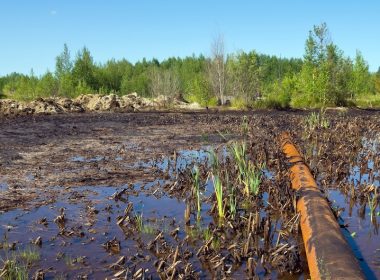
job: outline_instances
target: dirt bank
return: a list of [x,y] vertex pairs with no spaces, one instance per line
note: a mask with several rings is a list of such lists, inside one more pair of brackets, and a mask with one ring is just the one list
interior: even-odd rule
[[[101,111],[115,111],[124,112],[145,110],[160,109],[167,107],[169,102],[162,96],[160,96],[154,99],[149,99],[138,96],[135,92],[124,96],[119,96],[114,94],[106,95],[91,94],[81,95],[75,99],[63,98],[40,98],[34,101],[28,102],[22,102],[9,99],[0,99],[0,115],[19,115],[42,114],[72,113]],[[174,99],[170,102],[170,106],[177,109],[184,110],[188,109],[192,110],[201,108],[198,104],[194,103],[190,104],[185,102]]]

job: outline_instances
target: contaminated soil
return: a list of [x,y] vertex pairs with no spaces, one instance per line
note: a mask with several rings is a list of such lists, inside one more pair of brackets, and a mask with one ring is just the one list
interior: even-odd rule
[[189,103],[179,98],[174,97],[158,96],[154,98],[144,98],[135,93],[130,94],[121,96],[114,94],[105,95],[97,94],[83,94],[75,98],[57,97],[51,97],[41,98],[31,101],[19,101],[12,99],[0,99],[0,116],[36,115],[41,114],[49,115],[52,114],[69,113],[92,112],[131,112],[153,110],[161,110],[168,107],[179,110],[191,110],[202,109],[198,103]]
[[[380,239],[378,233],[379,211],[380,115],[378,111],[356,110],[327,110],[328,126],[310,127],[306,121],[311,111],[259,111],[249,112],[219,111],[215,109],[196,112],[137,111],[131,112],[77,112],[54,114],[9,114],[0,118],[0,275],[9,275],[10,260],[24,266],[35,279],[159,279],[204,279],[213,278],[308,279],[308,272],[295,204],[298,194],[291,189],[286,162],[281,152],[278,137],[282,131],[289,131],[329,202],[345,236],[369,279],[380,277]],[[246,142],[249,161],[260,164],[261,182],[259,193],[246,197],[231,152],[232,144]],[[214,153],[218,159],[222,174],[231,181],[231,190],[225,193],[225,218],[219,218],[211,173],[213,163],[210,158]],[[195,165],[200,171],[201,188],[200,193],[201,209],[197,214],[196,197],[193,186]],[[38,256],[32,261],[25,252],[33,253]],[[231,203],[236,206],[235,212],[230,209]]]

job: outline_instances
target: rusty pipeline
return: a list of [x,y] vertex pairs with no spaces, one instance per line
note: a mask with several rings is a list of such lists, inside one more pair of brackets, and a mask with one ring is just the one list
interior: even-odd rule
[[300,225],[308,264],[310,272],[311,279],[366,279],[357,260],[342,233],[339,225],[334,216],[326,199],[318,187],[311,173],[309,168],[305,163],[303,158],[294,145],[289,134],[285,131],[280,137],[282,151],[284,153],[289,164],[290,177],[292,188],[298,192],[297,210],[300,214]]

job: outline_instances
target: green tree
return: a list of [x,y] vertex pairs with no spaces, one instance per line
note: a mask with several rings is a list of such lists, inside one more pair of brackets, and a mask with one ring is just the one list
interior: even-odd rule
[[181,91],[184,95],[183,98],[189,101],[195,101],[191,95],[195,92],[191,90],[195,84],[204,85],[209,83],[204,79],[207,79],[207,71],[206,73],[207,66],[207,62],[204,56],[195,57],[194,55],[181,60],[176,59],[177,65],[174,67],[179,68],[179,76]]
[[134,74],[132,76],[126,75],[124,75],[121,84],[121,93],[124,94],[129,94],[135,92],[136,92],[140,95],[146,97],[150,97],[149,84],[149,79],[147,73],[143,72],[144,73]]
[[329,32],[325,23],[318,26],[314,26],[312,31],[310,31],[305,46],[304,64],[301,73],[301,88],[305,95],[305,99],[303,103],[307,106],[314,104],[325,104],[326,100],[326,95],[328,74],[324,68],[326,67],[327,47],[330,42]]
[[131,63],[124,59],[120,61],[115,61],[117,60],[113,59],[106,62],[106,64],[102,65],[96,69],[95,74],[96,79],[100,90],[107,93],[112,92],[120,93],[121,89],[122,81],[124,76],[131,77],[133,72],[133,66]]
[[259,64],[259,55],[253,51],[249,53],[241,52],[234,56],[230,56],[227,62],[227,65],[230,91],[235,97],[244,99],[246,104],[250,103],[260,95],[261,89],[261,85],[262,81],[261,72],[262,68]]
[[58,79],[59,79],[63,76],[68,74],[72,72],[71,71],[73,66],[73,64],[71,60],[70,52],[66,43],[65,42],[63,52],[58,56],[56,58],[56,65],[55,74]]
[[327,52],[326,59],[322,66],[322,70],[326,75],[326,83],[322,101],[324,105],[328,104],[342,106],[346,105],[347,100],[350,96],[349,89],[349,83],[351,75],[352,69],[352,64],[350,59],[345,59],[341,50],[335,45],[331,43],[327,47]]
[[368,94],[371,92],[371,75],[369,71],[369,67],[367,62],[364,59],[360,51],[356,51],[356,55],[355,60],[353,67],[352,78],[350,85],[350,88],[354,95],[358,95],[356,96]]
[[380,66],[376,74],[375,75],[375,90],[376,94],[380,94]]
[[36,88],[36,96],[43,97],[57,96],[58,95],[59,85],[59,81],[55,78],[51,72],[47,72],[46,74],[41,77],[37,83]]
[[64,48],[61,54],[56,57],[56,64],[55,75],[58,80],[58,90],[57,95],[64,97],[75,97],[75,86],[72,74],[73,66],[73,61],[72,63],[70,52],[68,48],[67,44],[64,44]]
[[134,64],[132,72],[125,72],[122,79],[121,86],[121,94],[127,94],[131,93],[136,92],[140,95],[146,97],[152,97],[149,88],[150,83],[149,76],[149,72],[152,65],[144,58],[143,60],[138,62]]
[[84,94],[89,94],[93,93],[93,89],[89,86],[88,86],[84,80],[80,80],[78,84],[75,87],[75,96],[81,95]]
[[292,105],[296,107],[324,107],[328,105],[344,105],[346,101],[349,90],[347,77],[351,74],[351,64],[349,59],[345,59],[342,51],[336,45],[332,43],[327,26],[324,22],[318,26],[314,26],[307,39],[305,45],[304,63],[298,78],[298,86],[299,90],[292,99]]
[[0,99],[4,97],[4,94],[3,89],[7,82],[6,77],[0,77]]
[[28,101],[36,99],[38,97],[36,90],[38,82],[38,79],[34,74],[32,70],[30,75],[23,75],[17,76],[17,78],[11,81],[4,86],[4,94],[9,98],[15,99],[18,100],[24,100]]
[[186,99],[191,102],[196,102],[200,104],[202,106],[207,106],[216,105],[217,101],[215,96],[212,94],[212,90],[210,85],[208,81],[204,75],[198,75],[194,77],[188,85],[188,86],[186,90]]
[[72,73],[75,85],[77,86],[79,83],[84,84],[94,90],[98,90],[98,85],[97,81],[95,77],[96,67],[93,61],[93,57],[91,55],[89,50],[85,47],[80,51],[78,52],[73,68]]

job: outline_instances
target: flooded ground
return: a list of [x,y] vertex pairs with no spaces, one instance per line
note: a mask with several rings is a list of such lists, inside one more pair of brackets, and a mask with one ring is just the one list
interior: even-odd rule
[[[286,167],[276,138],[283,129],[290,131],[334,209],[346,237],[362,264],[368,278],[380,278],[380,240],[378,232],[379,213],[380,113],[366,111],[328,112],[329,127],[309,128],[305,121],[310,112],[264,112],[252,113],[231,112],[177,113],[130,113],[78,114],[11,118],[0,120],[0,275],[7,276],[12,265],[18,265],[18,273],[54,279],[153,278],[232,278],[239,279],[247,277],[291,279],[308,279],[308,274],[298,224],[298,216],[294,208],[295,193],[290,189]],[[261,172],[259,191],[246,196],[243,182],[239,181],[239,169],[231,148],[237,143],[246,143],[247,158]],[[224,186],[224,217],[221,219],[214,187],[216,177],[220,177]],[[194,192],[194,171],[199,170],[200,192]],[[200,202],[200,209],[197,208],[197,196]]]

